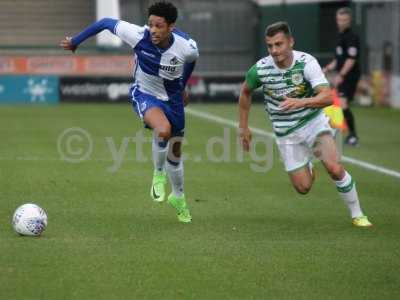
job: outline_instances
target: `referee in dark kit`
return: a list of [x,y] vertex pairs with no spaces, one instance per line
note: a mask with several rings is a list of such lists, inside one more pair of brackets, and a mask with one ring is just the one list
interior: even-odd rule
[[344,115],[349,131],[349,133],[345,140],[345,143],[352,146],[357,146],[359,141],[356,131],[354,115],[350,109],[349,104],[353,99],[360,76],[359,55],[360,45],[358,36],[351,30],[352,14],[351,9],[347,7],[339,8],[336,14],[336,21],[339,32],[334,59],[327,65],[323,69],[325,73],[331,71],[336,71],[337,73],[333,80],[333,85],[338,91],[340,98]]

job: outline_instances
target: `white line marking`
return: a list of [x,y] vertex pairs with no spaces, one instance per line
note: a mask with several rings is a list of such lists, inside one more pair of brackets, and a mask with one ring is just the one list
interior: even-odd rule
[[[342,161],[361,167],[365,169],[373,171],[397,178],[400,178],[400,172],[393,170],[357,159],[350,157],[346,156],[342,156]],[[238,128],[238,122],[223,118],[216,115],[201,111],[196,110],[189,108],[185,108],[185,110],[188,114],[217,123],[224,125],[227,125],[233,127]],[[270,138],[274,138],[276,136],[272,133],[259,128],[250,127],[251,131],[256,134]]]

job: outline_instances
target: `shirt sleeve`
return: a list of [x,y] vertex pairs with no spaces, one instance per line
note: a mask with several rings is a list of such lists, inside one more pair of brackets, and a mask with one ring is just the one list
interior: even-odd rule
[[196,63],[194,60],[193,62],[184,64],[184,68],[183,72],[182,77],[183,86],[186,86],[187,82],[189,79],[194,69]]
[[73,37],[71,41],[72,45],[77,46],[83,42],[87,39],[99,33],[106,29],[113,33],[114,33],[114,29],[118,21],[118,20],[110,18],[104,18],[102,19],[97,21],[93,23],[86,28],[81,32]]
[[307,62],[305,67],[304,70],[304,76],[307,81],[311,84],[312,88],[323,85],[328,86],[329,86],[329,84],[319,64],[315,58],[311,58],[311,60]]
[[246,74],[246,80],[245,78],[246,83],[250,90],[254,90],[261,86],[262,84],[262,83],[259,78],[257,71],[256,64],[250,68]]
[[347,42],[347,46],[346,55],[348,58],[356,59],[359,55],[359,42],[358,37],[354,34],[353,34],[349,36],[346,42]]
[[199,52],[197,47],[197,43],[192,39],[191,38],[188,42],[189,49],[186,58],[186,63],[191,63],[195,61],[199,56]]
[[142,27],[134,24],[129,23],[125,21],[119,21],[116,26],[115,29],[115,34],[120,38],[126,43],[130,45],[133,49],[136,46],[139,41],[143,38],[145,30],[145,26]]

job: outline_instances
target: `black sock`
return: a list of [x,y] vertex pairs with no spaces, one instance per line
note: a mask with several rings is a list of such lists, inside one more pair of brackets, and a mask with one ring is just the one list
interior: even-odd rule
[[349,129],[349,135],[357,136],[355,126],[355,122],[354,117],[350,109],[351,108],[348,108],[343,110],[344,116]]

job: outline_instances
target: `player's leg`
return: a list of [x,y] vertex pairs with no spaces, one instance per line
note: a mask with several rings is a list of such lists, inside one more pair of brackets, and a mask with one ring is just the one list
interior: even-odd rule
[[301,168],[290,172],[288,174],[293,186],[299,194],[305,195],[309,192],[311,188],[315,178],[313,169],[311,163],[308,163],[308,164]]
[[348,105],[348,99],[343,97],[341,97],[342,108],[343,110],[343,114],[347,124],[349,131],[348,135],[345,140],[345,143],[352,146],[356,146],[358,143],[358,138],[355,125],[355,120],[354,115],[352,111]]
[[192,220],[185,197],[184,188],[184,166],[182,158],[181,151],[185,125],[185,120],[183,102],[181,98],[177,97],[170,100],[170,102],[164,106],[164,111],[166,116],[170,122],[171,126],[171,138],[169,139],[168,152],[166,164],[166,170],[171,186],[172,191],[168,198],[168,202],[176,209],[178,218],[179,221],[187,223]]
[[354,115],[350,108],[349,104],[353,99],[356,89],[358,78],[352,79],[354,78],[348,78],[339,88],[339,92],[343,114],[347,124],[349,131],[349,133],[344,142],[349,145],[356,146],[358,143],[358,138],[356,130],[355,119]]
[[152,155],[153,157],[154,167],[153,178],[150,193],[151,198],[155,201],[160,202],[165,199],[165,186],[167,179],[165,168],[166,157],[168,140],[171,134],[171,126],[162,109],[163,105],[162,102],[153,96],[139,91],[136,86],[131,87],[132,102],[133,108],[148,128],[153,129]]
[[153,200],[157,202],[161,202],[165,200],[166,193],[165,190],[165,185],[167,181],[167,177],[165,169],[168,145],[168,141],[171,134],[171,125],[161,108],[155,106],[148,109],[145,113],[143,119],[147,126],[153,129],[152,154],[154,166],[153,178],[150,193]]
[[169,148],[166,166],[167,173],[171,184],[172,191],[168,198],[168,202],[177,210],[178,220],[186,223],[191,222],[192,218],[185,198],[184,189],[184,167],[181,152],[182,142],[183,136],[175,136],[170,139]]
[[278,148],[282,159],[285,166],[285,170],[287,171],[292,184],[298,193],[303,194],[307,194],[311,188],[314,180],[314,174],[312,166],[310,162],[310,156],[311,154],[307,146],[300,142],[299,138],[289,137],[285,137],[283,138],[278,138],[277,141]]
[[168,171],[168,175],[170,179],[172,191],[172,194],[177,197],[182,197],[184,194],[184,178],[183,163],[181,155],[182,137],[178,136],[171,138],[168,153],[166,167]]
[[159,140],[165,141],[169,142],[168,141],[171,136],[171,125],[162,108],[154,106],[150,108],[145,112],[144,117],[143,119],[146,125],[152,129],[155,133]]
[[167,155],[168,143],[171,133],[171,126],[163,111],[157,107],[153,107],[147,111],[144,117],[144,121],[148,127],[152,128],[153,130],[152,153],[154,165],[154,169],[158,172],[165,172],[165,164]]
[[325,132],[318,136],[314,145],[314,155],[319,159],[320,159],[330,176],[335,182],[338,191],[347,206],[349,210],[355,226],[367,227],[372,225],[364,215],[361,209],[355,183],[351,176],[343,167],[339,160],[339,154],[334,139],[330,133]]

